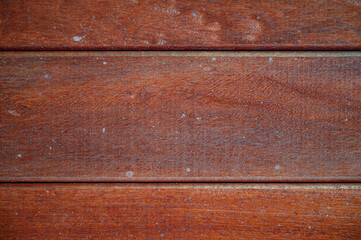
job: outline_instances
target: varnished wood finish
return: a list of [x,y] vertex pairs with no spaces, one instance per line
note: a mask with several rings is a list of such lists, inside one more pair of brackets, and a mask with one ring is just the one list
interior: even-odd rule
[[296,50],[305,49],[320,50],[361,49],[361,2],[357,0],[295,0],[291,1],[283,0],[233,0],[229,1],[213,0],[184,0],[180,1],[172,0],[163,1],[115,0],[84,0],[80,1],[46,0],[0,0],[0,49],[4,50],[23,49],[33,50],[60,49],[106,50],[113,49],[143,50],[150,49],[206,49],[210,50],[219,49],[291,49]]
[[290,181],[360,181],[361,177],[361,84],[360,80],[361,58],[359,53],[254,53],[208,52],[188,53],[166,52],[141,53],[137,52],[123,53],[112,52],[26,53],[2,53],[0,61],[1,107],[1,133],[0,180],[5,181]]
[[0,235],[2,239],[163,239],[330,239],[361,239],[361,192],[360,185],[233,185],[130,185],[58,184],[40,184],[24,185],[13,184],[0,186]]

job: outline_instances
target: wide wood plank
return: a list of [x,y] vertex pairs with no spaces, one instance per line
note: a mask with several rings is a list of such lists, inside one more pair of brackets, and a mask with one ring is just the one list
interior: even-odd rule
[[361,49],[361,2],[357,0],[295,0],[291,1],[283,0],[233,0],[229,1],[213,0],[185,0],[181,1],[171,0],[161,1],[147,0],[143,1],[133,0],[84,0],[80,1],[46,0],[0,0],[0,49],[4,50],[23,49],[31,50],[48,49],[75,49],[92,50],[126,49],[130,50],[161,49],[249,49],[289,49],[297,50],[304,49],[345,49]]
[[0,181],[7,181],[292,181],[361,181],[361,53],[291,53],[177,52],[59,52],[7,53],[0,54],[0,105],[1,122]]
[[78,184],[37,184],[27,185],[12,184],[8,185],[0,185],[0,235],[2,239],[133,239],[299,239],[361,239],[361,185],[241,185],[237,184],[223,185],[125,185],[114,184],[100,185]]

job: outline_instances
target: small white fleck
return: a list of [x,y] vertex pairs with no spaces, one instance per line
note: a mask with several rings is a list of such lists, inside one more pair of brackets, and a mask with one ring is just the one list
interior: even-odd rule
[[49,149],[51,150],[52,148],[50,145]]
[[154,128],[155,128],[155,126],[151,126]]
[[56,29],[56,26],[52,27],[55,29]]
[[280,168],[279,164],[278,166],[277,164],[274,168],[277,170],[281,169]]
[[104,129],[103,127],[102,132],[105,133],[105,128]]
[[195,16],[193,17],[197,16],[197,13],[192,13],[192,16]]
[[186,171],[189,172],[192,170],[189,168],[187,168]]
[[309,225],[308,228],[311,229],[311,225]]
[[273,60],[273,58],[271,56],[269,59],[269,62],[272,62]]
[[161,234],[161,237],[164,237],[164,234]]
[[182,114],[181,118],[185,118],[187,116],[184,114]]
[[345,120],[346,121],[348,121],[347,117]]
[[127,171],[126,173],[126,177],[131,178],[133,175],[134,174],[133,171]]
[[20,114],[13,110],[10,110],[7,112],[14,116],[20,116]]
[[214,57],[213,56],[212,61],[217,61],[216,57]]
[[48,75],[44,76],[48,79],[50,78],[50,75],[46,74]]
[[108,64],[106,63],[108,62],[103,62],[104,65]]
[[15,213],[15,215],[18,215],[18,213]]
[[326,209],[330,209],[332,208],[328,206],[327,208],[326,206]]
[[23,156],[20,154],[18,154],[17,157],[21,158]]
[[48,189],[47,191],[46,189],[46,193],[49,193]]
[[79,36],[77,36],[73,37],[73,40],[76,41],[80,41],[87,35],[85,35],[81,37]]
[[195,119],[200,120],[201,120],[201,117],[198,117]]

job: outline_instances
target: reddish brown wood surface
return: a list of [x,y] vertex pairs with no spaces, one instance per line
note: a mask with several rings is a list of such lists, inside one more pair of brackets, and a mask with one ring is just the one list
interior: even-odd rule
[[0,185],[0,235],[2,239],[163,239],[307,239],[361,239],[361,185],[165,185],[82,185],[40,184],[24,185]]
[[0,163],[0,181],[341,181],[361,181],[361,84],[360,80],[361,58],[359,53],[239,53],[209,52],[187,53],[166,52],[140,53],[91,53],[87,52],[69,53],[2,53],[0,61],[1,142]]
[[361,49],[361,2],[357,0],[295,0],[291,1],[283,0],[250,0],[242,1],[200,0],[196,1],[190,0],[181,1],[171,0],[166,1],[110,0],[84,0],[80,1],[46,0],[1,0],[0,5],[0,49],[6,50],[19,49],[37,50],[42,49],[81,49],[85,50],[98,49],[131,49],[192,49],[291,49],[295,50],[304,49],[318,50],[323,49]]

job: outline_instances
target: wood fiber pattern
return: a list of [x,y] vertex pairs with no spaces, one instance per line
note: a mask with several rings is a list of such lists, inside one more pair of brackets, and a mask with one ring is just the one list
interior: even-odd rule
[[346,56],[329,53],[319,56],[308,53],[250,54],[234,53],[153,53],[61,53],[3,53],[0,59],[1,144],[0,177],[2,181],[202,181],[360,181],[361,171],[361,123],[360,113],[361,94],[360,69],[361,58],[357,54]]
[[7,50],[156,50],[194,50],[198,49],[209,50],[221,49],[240,50],[361,50],[361,2],[357,0],[296,0],[292,1],[280,0],[250,0],[242,1],[234,0],[230,1],[210,0],[160,1],[148,0],[144,1],[132,0],[127,1],[113,0],[84,0],[80,1],[46,0],[1,0],[0,5],[0,50]]
[[326,239],[358,239],[361,235],[360,218],[361,198],[360,185],[268,185],[242,185],[238,184],[226,185],[213,184],[209,185],[162,185],[134,184],[130,185],[60,184],[38,184],[26,185],[12,184],[0,186],[0,236],[4,239],[26,238],[47,239],[186,239],[266,239]]

